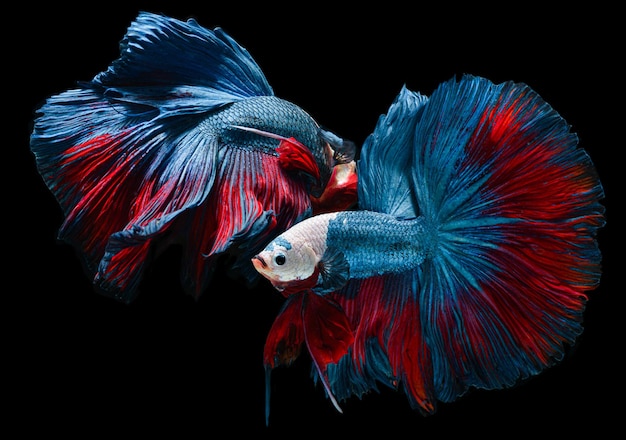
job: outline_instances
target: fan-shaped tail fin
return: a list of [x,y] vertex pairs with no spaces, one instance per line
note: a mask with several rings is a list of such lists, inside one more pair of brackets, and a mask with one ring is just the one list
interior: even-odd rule
[[451,402],[471,388],[493,389],[507,387],[536,374],[560,360],[582,330],[582,316],[589,292],[599,284],[601,256],[596,239],[597,230],[604,225],[603,190],[591,160],[564,119],[527,85],[508,82],[497,85],[485,79],[468,75],[442,83],[427,101],[404,89],[364,145],[359,166],[359,208],[388,213],[400,217],[423,216],[438,246],[417,270],[399,275],[388,275],[362,280],[351,280],[344,289],[331,295],[341,305],[357,332],[351,352],[329,370],[329,379],[335,396],[340,399],[374,389],[379,382],[397,389],[400,385],[414,403],[426,413],[433,413],[435,401]]

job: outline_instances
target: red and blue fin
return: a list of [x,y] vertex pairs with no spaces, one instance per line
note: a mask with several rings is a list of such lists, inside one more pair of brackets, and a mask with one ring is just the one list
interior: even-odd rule
[[193,238],[183,239],[182,282],[186,290],[196,297],[205,289],[214,268],[214,260],[227,253],[233,257],[230,270],[251,281],[258,274],[250,263],[251,258],[274,236],[299,221],[311,215],[311,203],[304,180],[292,179],[284,169],[279,156],[260,154],[254,151],[240,148],[225,148],[217,164],[217,176],[212,186],[211,196],[205,202],[182,219],[177,228],[183,235],[193,233]]
[[436,407],[436,396],[432,382],[433,374],[429,348],[422,330],[420,307],[415,291],[419,286],[419,271],[396,275],[385,275],[378,277],[356,280],[350,280],[345,288],[329,296],[343,309],[354,331],[354,340],[349,353],[334,364],[328,366],[327,376],[332,390],[338,401],[342,401],[354,395],[360,398],[373,391],[379,392],[379,385],[404,392],[412,406],[426,414],[434,412]]
[[[63,209],[65,220],[59,231],[59,238],[75,246],[84,258],[86,267],[105,293],[127,302],[134,298],[146,260],[154,251],[155,240],[176,240],[188,244],[186,259],[196,265],[184,274],[190,293],[197,295],[206,283],[212,254],[223,250],[233,243],[268,239],[277,223],[289,224],[301,218],[310,207],[303,190],[292,188],[290,201],[272,204],[263,190],[282,191],[281,183],[272,181],[282,171],[277,159],[264,163],[260,158],[234,152],[224,154],[219,139],[204,130],[200,124],[207,114],[252,96],[272,96],[273,92],[260,69],[248,53],[220,29],[206,30],[192,20],[184,22],[151,13],[141,13],[131,25],[120,45],[121,56],[91,81],[79,83],[77,87],[49,98],[39,110],[30,143],[39,172]],[[210,209],[234,203],[241,209],[209,214]],[[263,162],[257,171],[240,171],[252,163]],[[246,184],[228,197],[228,185]],[[281,221],[275,220],[276,212],[287,213]],[[196,235],[202,235],[202,246],[195,246]],[[216,232],[207,233],[207,221]],[[189,230],[174,223],[192,225]],[[247,192],[254,187],[257,198]],[[214,197],[227,197],[219,202]]]
[[354,340],[354,335],[347,317],[341,308],[332,300],[328,297],[316,294],[312,290],[308,289],[288,296],[279,314],[272,325],[267,337],[264,352],[264,363],[266,374],[266,425],[269,421],[270,405],[270,386],[271,370],[279,366],[289,366],[300,354],[302,345],[305,345],[313,363],[316,378],[322,382],[328,397],[338,411],[342,411],[332,392],[327,376],[327,369],[337,362],[346,355]]
[[[400,217],[423,216],[431,226],[438,248],[417,270],[408,273],[351,281],[345,288],[331,296],[342,307],[356,333],[350,353],[326,371],[334,394],[339,400],[376,389],[378,382],[404,391],[413,405],[428,415],[436,411],[436,401],[451,402],[472,389],[497,389],[512,386],[559,362],[583,329],[582,319],[589,292],[597,287],[601,273],[601,255],[596,238],[597,232],[604,224],[603,189],[593,164],[564,119],[527,85],[509,82],[496,85],[486,79],[467,75],[441,84],[427,101],[404,88],[363,146],[359,168],[359,208],[396,214]],[[386,199],[382,188],[391,188]],[[382,175],[389,185],[378,179]]]

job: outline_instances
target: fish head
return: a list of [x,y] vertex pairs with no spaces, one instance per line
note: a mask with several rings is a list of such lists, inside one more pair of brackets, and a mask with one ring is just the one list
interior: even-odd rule
[[257,272],[270,281],[277,290],[285,294],[313,287],[317,282],[319,272],[318,268],[319,258],[314,250],[308,243],[299,240],[289,241],[283,236],[279,236],[252,258],[252,263]]

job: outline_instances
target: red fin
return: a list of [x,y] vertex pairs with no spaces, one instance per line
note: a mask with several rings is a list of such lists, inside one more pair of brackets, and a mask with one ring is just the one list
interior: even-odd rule
[[[413,407],[428,415],[435,412],[436,399],[433,383],[433,370],[428,347],[424,339],[419,305],[412,291],[411,273],[368,278],[361,280],[351,280],[348,289],[339,294],[333,295],[350,320],[355,331],[355,340],[352,347],[352,357],[355,362],[352,373],[363,383],[371,382],[370,389],[375,385],[374,380],[405,392]],[[375,355],[378,351],[371,348],[375,345],[390,363],[377,363]],[[342,384],[335,392],[341,397],[345,397],[346,385]],[[333,376],[333,383],[338,382],[337,376]]]
[[328,298],[312,293],[306,295],[303,304],[304,335],[310,354],[325,372],[328,363],[335,363],[347,353],[354,340],[354,335],[347,317],[339,305]]
[[347,353],[354,340],[354,335],[347,317],[339,305],[333,301],[307,290],[302,292],[290,295],[273,324],[267,337],[264,352],[264,362],[272,368],[279,365],[289,365],[296,359],[300,352],[302,342],[306,341],[307,347],[311,356],[324,372],[328,363],[335,363]]
[[395,376],[399,377],[407,395],[419,408],[424,414],[434,414],[436,407],[432,383],[433,376],[430,353],[422,335],[422,326],[420,320],[420,309],[418,303],[412,298],[407,298],[395,311],[395,319],[403,324],[392,326],[389,330],[389,340],[387,349],[390,363]]
[[279,159],[281,167],[286,170],[293,170],[302,171],[314,178],[315,182],[319,182],[321,178],[319,169],[316,160],[308,148],[294,138],[292,137],[287,139],[282,140],[276,150],[279,154]]
[[301,293],[292,295],[288,297],[281,311],[274,321],[266,339],[264,350],[264,364],[268,367],[273,368],[279,365],[289,365],[297,358],[300,353],[302,344],[304,340],[304,331],[302,317],[302,311],[303,301],[305,294]]
[[327,364],[338,362],[343,356],[347,354],[354,340],[354,335],[347,317],[339,305],[327,298],[318,295],[309,290],[289,295],[280,313],[275,320],[269,332],[264,349],[264,363],[267,371],[279,365],[290,365],[300,354],[303,340],[304,341],[328,396],[337,410],[342,412],[331,390],[326,373]]
[[338,362],[343,356],[347,354],[354,340],[354,335],[347,317],[339,305],[333,301],[311,292],[304,297],[302,314],[305,340],[308,349],[327,394],[337,411],[342,412],[332,391],[326,372],[328,364]]
[[355,205],[357,201],[357,184],[356,161],[339,164],[334,167],[331,177],[322,194],[319,198],[311,197],[314,215],[320,214],[326,212],[334,212],[346,210]]

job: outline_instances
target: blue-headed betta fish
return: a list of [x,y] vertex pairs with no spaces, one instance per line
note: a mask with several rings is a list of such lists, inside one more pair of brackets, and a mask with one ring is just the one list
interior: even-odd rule
[[264,75],[249,53],[221,29],[207,30],[191,19],[186,22],[142,11],[128,29],[120,45],[120,57],[90,81],[77,83],[77,87],[49,98],[39,110],[29,144],[41,176],[62,207],[65,218],[57,236],[77,249],[96,285],[103,293],[128,303],[136,297],[145,266],[153,254],[173,243],[182,243],[181,280],[186,291],[197,298],[206,287],[219,257],[228,254],[233,258],[232,270],[251,282],[258,277],[249,260],[273,237],[297,222],[316,213],[349,207],[356,200],[355,145],[324,129],[300,107],[275,96]]
[[442,83],[429,97],[403,88],[386,113],[380,117],[372,134],[364,142],[357,162],[358,202],[354,209],[317,215],[300,222],[271,241],[252,261],[256,269],[287,298],[267,337],[264,353],[267,385],[266,418],[269,414],[270,371],[278,365],[289,365],[305,346],[313,360],[312,374],[340,412],[339,402],[353,396],[359,397],[383,385],[405,393],[412,407],[426,415],[435,413],[439,402],[452,402],[472,389],[498,389],[512,386],[559,362],[582,330],[582,318],[589,292],[598,286],[601,273],[601,253],[595,236],[604,223],[603,188],[592,162],[565,120],[528,85],[511,82],[495,84],[484,78],[466,75]]

